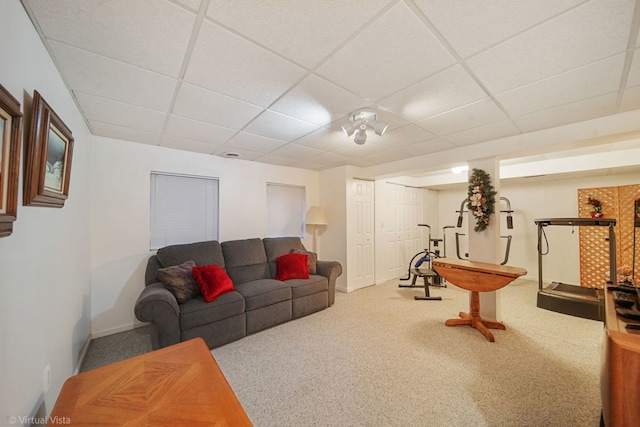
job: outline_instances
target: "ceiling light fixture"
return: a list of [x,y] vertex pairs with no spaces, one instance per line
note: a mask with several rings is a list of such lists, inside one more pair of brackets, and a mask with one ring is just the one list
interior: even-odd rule
[[350,113],[349,118],[350,122],[342,125],[342,129],[348,137],[352,136],[357,129],[354,141],[356,144],[361,145],[365,143],[367,139],[366,129],[369,128],[373,130],[377,135],[382,136],[386,131],[388,127],[388,123],[381,122],[377,122],[377,112],[372,109],[363,109]]

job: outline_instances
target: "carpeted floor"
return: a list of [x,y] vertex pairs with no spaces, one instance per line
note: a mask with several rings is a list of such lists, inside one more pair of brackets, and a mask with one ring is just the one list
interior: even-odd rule
[[[335,305],[324,311],[266,330],[213,350],[213,354],[255,426],[532,426],[598,426],[600,413],[599,371],[603,326],[601,322],[574,317],[536,308],[537,283],[520,279],[501,290],[502,314],[507,330],[493,330],[497,342],[491,344],[477,331],[467,326],[445,327],[444,321],[468,309],[468,292],[451,285],[446,288],[431,288],[431,295],[441,295],[444,301],[414,301],[413,296],[425,293],[422,289],[398,288],[396,281],[347,294],[338,292]],[[92,342],[82,370],[87,370],[150,350],[149,328],[140,329],[97,339]]]

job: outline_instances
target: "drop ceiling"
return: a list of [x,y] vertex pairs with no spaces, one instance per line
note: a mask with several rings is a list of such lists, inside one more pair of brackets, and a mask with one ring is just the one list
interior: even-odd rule
[[[349,164],[366,168],[392,163],[401,169],[403,160],[454,150],[457,154],[474,145],[640,109],[640,61],[638,33],[640,7],[632,0],[530,0],[526,1],[468,0],[326,0],[22,0],[92,133],[101,136],[221,156],[233,151],[246,160],[318,170]],[[365,107],[378,109],[379,120],[389,122],[389,130],[381,138],[371,132],[365,145],[357,145],[339,129],[352,111]],[[528,143],[527,150],[536,150],[533,137]]]

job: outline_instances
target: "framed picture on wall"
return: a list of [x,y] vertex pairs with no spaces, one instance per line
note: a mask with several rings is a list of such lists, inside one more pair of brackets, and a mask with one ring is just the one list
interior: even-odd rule
[[30,132],[26,149],[26,164],[24,182],[23,201],[24,205],[52,207],[63,207],[69,193],[69,184],[74,140],[72,133],[36,90],[34,93]]
[[20,110],[20,103],[0,84],[0,238],[10,235],[13,230],[13,224],[17,217],[19,169],[22,117]]

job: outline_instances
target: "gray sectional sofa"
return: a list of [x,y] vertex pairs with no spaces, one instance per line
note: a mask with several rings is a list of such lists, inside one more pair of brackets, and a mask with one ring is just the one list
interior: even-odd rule
[[[316,261],[317,272],[306,279],[276,280],[277,274],[276,259],[294,249],[300,251],[306,250],[298,237],[284,237],[280,238],[248,239],[222,242],[210,241],[189,244],[168,246],[159,250],[148,260],[145,277],[145,287],[136,302],[134,310],[136,316],[140,321],[153,323],[154,350],[201,336],[211,349],[275,325],[325,309],[334,303],[336,279],[342,274],[341,264],[335,261]],[[226,293],[208,304],[200,295],[179,304],[173,293],[156,278],[156,270],[178,265],[192,259],[198,267],[215,264],[223,268],[231,279],[236,290]]]

